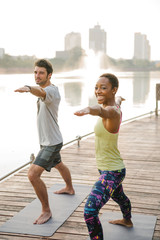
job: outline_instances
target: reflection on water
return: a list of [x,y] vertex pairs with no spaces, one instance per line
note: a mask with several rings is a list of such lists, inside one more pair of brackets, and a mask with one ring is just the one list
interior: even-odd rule
[[82,106],[84,104],[86,106],[91,106],[97,104],[97,101],[94,94],[94,86],[91,90],[90,88],[90,92],[89,92],[85,83],[83,82],[66,82],[68,83],[64,83],[64,97],[67,104],[68,105],[72,107],[78,106]]
[[97,104],[97,100],[94,94],[93,96],[89,98],[89,106],[92,106]]
[[133,75],[133,103],[136,104],[142,104],[142,103],[144,104],[148,96],[150,89],[150,72],[134,72]]
[[79,106],[81,103],[82,92],[83,84],[82,82],[66,82],[68,83],[64,83],[64,89],[65,99],[67,103],[71,106]]

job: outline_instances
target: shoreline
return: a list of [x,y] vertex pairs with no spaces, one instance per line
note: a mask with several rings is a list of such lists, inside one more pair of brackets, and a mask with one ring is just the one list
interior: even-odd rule
[[[0,75],[7,74],[32,74],[33,72],[33,68],[0,68]],[[114,68],[112,69],[118,72],[159,72],[160,70],[160,69],[153,69],[155,70],[149,69],[139,69],[135,70],[129,69],[123,70],[125,69],[114,69]],[[60,73],[74,71],[72,70],[65,71],[63,70],[61,71],[54,71],[54,73]],[[77,69],[75,70],[79,70],[81,69]]]
[[0,68],[0,74],[22,74],[33,73],[33,68]]

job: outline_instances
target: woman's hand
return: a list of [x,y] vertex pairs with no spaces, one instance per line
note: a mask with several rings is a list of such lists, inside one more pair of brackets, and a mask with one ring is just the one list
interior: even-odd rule
[[82,116],[86,115],[90,113],[90,109],[91,108],[87,107],[74,113],[74,115],[78,116]]

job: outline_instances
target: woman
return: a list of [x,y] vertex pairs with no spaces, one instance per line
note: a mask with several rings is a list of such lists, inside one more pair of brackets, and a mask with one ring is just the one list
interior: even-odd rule
[[133,225],[131,218],[131,205],[130,201],[124,193],[123,191],[122,182],[125,176],[125,167],[117,146],[118,134],[122,116],[120,107],[121,103],[124,99],[121,97],[117,97],[115,100],[115,95],[118,89],[118,80],[116,76],[112,74],[107,73],[100,76],[100,77],[95,87],[95,95],[99,104],[103,106],[97,105],[92,107],[88,107],[74,113],[74,114],[78,116],[82,116],[88,114],[101,117],[98,120],[94,130],[95,132],[95,138],[96,160],[98,169],[100,176],[98,180],[93,187],[91,192],[87,200],[84,210],[84,217],[88,228],[89,234],[91,239],[98,239],[103,240],[103,232],[101,224],[98,215],[100,210],[109,199],[111,198],[118,203],[123,214],[123,218],[119,220],[111,221],[109,223],[122,225],[128,227],[132,227]]

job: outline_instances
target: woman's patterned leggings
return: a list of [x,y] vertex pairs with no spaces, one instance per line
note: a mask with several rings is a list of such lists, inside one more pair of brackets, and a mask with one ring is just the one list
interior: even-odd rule
[[130,201],[124,193],[123,191],[122,182],[125,176],[125,169],[121,169],[123,170],[111,171],[100,171],[99,169],[100,174],[101,174],[98,180],[93,187],[91,192],[87,200],[84,210],[84,218],[87,225],[90,237],[93,240],[97,239],[99,240],[103,240],[103,232],[101,224],[98,215],[100,210],[104,205],[110,198],[111,197],[114,201],[118,203],[122,212],[123,216],[123,218],[128,219],[132,218],[131,217],[131,205]]

